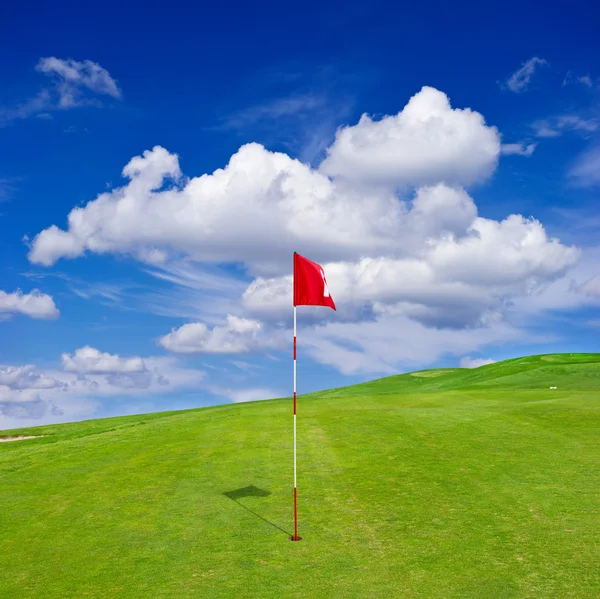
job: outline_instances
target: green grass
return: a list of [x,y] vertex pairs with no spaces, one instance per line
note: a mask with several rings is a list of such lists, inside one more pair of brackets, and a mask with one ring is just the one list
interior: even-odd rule
[[[0,444],[0,598],[8,598],[282,598],[364,599],[373,598],[550,598],[600,598],[600,353],[519,358],[471,370],[456,369],[425,371],[436,376],[399,375],[365,384],[299,397],[298,422],[300,543],[287,540],[291,531],[292,433],[291,400],[285,399],[9,431],[4,434],[44,434],[42,438]],[[255,486],[249,497],[235,491]]]

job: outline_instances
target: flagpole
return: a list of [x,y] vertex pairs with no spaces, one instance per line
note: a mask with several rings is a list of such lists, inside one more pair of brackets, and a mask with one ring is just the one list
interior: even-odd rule
[[294,429],[293,433],[294,453],[294,487],[293,491],[294,527],[294,536],[290,539],[293,541],[298,541],[302,539],[298,535],[297,510],[297,467],[296,463],[297,459],[296,430],[296,418],[297,390],[297,372],[296,368],[297,364],[297,348],[296,312],[297,308],[294,304],[294,327],[293,350],[293,425]]

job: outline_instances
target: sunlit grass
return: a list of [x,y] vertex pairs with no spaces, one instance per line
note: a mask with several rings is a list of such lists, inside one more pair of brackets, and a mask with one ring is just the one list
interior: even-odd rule
[[299,398],[298,415],[298,488],[301,543],[289,542],[292,525],[292,490],[291,401],[287,399],[9,431],[5,435],[45,435],[40,438],[0,444],[0,598],[183,598],[187,597],[308,598],[595,598],[600,596],[598,560],[600,531],[600,354],[516,359],[471,370],[451,369],[426,377],[404,375]]

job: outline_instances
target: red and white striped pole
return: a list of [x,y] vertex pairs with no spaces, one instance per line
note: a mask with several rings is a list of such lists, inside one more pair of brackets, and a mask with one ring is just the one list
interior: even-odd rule
[[297,480],[296,476],[297,472],[296,461],[297,452],[296,441],[296,415],[297,393],[296,383],[297,375],[296,366],[297,362],[296,317],[296,306],[294,306],[294,327],[293,350],[293,421],[294,430],[293,434],[294,452],[294,484],[293,495],[294,527],[294,534],[291,538],[292,541],[298,541],[302,539],[298,535],[297,510]]

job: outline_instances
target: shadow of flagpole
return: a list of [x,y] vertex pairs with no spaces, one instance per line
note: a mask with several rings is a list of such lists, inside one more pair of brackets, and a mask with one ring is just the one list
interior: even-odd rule
[[272,494],[268,491],[262,490],[252,485],[244,488],[222,493],[237,504],[265,522],[274,527],[288,536],[292,535],[280,527],[249,508],[238,500],[245,497],[264,497]]

